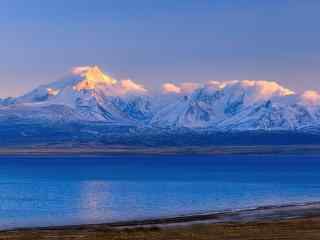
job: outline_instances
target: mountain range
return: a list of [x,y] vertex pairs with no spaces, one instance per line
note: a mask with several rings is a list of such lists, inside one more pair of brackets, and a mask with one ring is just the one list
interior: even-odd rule
[[15,145],[57,143],[88,143],[134,145],[199,145],[222,144],[265,144],[316,143],[320,142],[320,94],[316,91],[310,90],[303,93],[297,93],[273,81],[257,80],[209,81],[201,84],[188,82],[179,84],[169,83],[163,84],[160,90],[148,89],[144,86],[131,80],[117,80],[103,72],[98,66],[87,66],[73,68],[71,73],[61,80],[49,84],[43,85],[24,95],[0,100],[0,145]]

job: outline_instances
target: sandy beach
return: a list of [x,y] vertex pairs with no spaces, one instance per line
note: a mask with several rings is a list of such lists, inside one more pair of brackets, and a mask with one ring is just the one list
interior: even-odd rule
[[168,240],[173,239],[266,239],[320,239],[320,202],[312,202],[314,203],[297,204],[277,206],[270,206],[234,211],[228,211],[216,213],[204,213],[167,218],[142,220],[90,225],[64,226],[9,230],[0,232],[0,239],[89,239],[144,239],[153,240],[164,239]]

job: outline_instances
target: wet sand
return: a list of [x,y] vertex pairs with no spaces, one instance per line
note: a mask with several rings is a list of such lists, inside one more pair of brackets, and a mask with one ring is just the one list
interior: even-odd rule
[[205,213],[167,218],[102,224],[52,227],[27,229],[20,229],[4,231],[0,231],[0,239],[25,239],[29,240],[46,239],[85,239],[89,240],[100,239],[140,239],[156,240],[199,239],[205,240],[208,239],[235,239],[239,240],[246,239],[316,239],[320,239],[320,202],[301,204],[277,206],[269,206],[252,209],[233,211],[227,211],[219,213]]

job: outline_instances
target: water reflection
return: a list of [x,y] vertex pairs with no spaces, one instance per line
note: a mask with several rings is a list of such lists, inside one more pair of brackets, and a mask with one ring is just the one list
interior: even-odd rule
[[85,181],[80,184],[80,206],[81,212],[80,217],[85,220],[97,221],[103,218],[107,218],[111,219],[113,216],[113,211],[111,206],[113,205],[112,201],[111,184],[106,181]]

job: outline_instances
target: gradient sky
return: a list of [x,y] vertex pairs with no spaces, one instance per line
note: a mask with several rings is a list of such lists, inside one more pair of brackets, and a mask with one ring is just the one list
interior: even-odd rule
[[0,97],[13,96],[23,93],[41,84],[50,82],[64,76],[72,66],[97,64],[116,78],[131,78],[148,86],[156,86],[169,81],[175,82],[238,79],[260,79],[275,80],[297,91],[313,88],[320,91],[320,1],[316,0],[187,0],[109,0],[0,0]]

